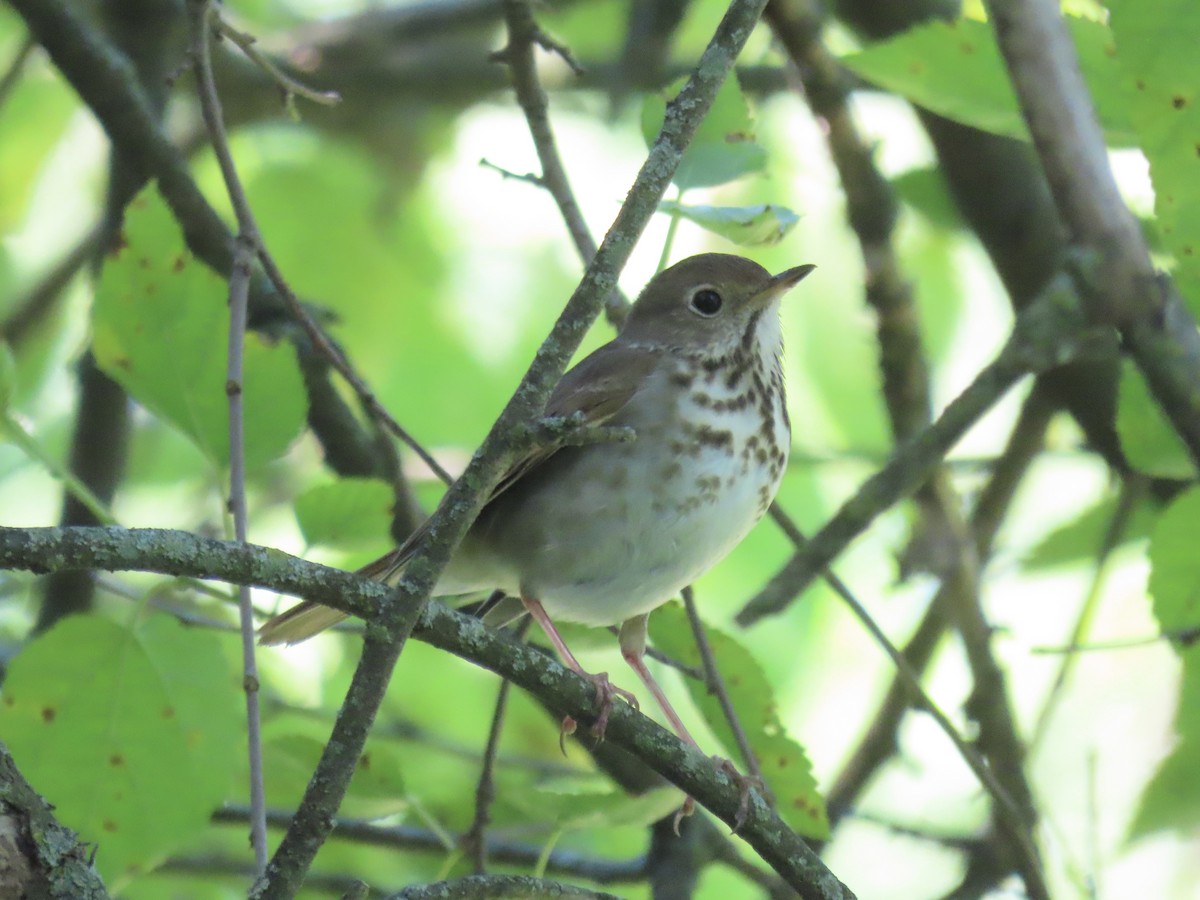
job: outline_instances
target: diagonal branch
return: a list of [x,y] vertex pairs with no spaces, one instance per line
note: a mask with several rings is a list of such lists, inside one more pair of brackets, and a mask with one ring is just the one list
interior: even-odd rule
[[1095,256],[1097,272],[1078,286],[1093,319],[1118,325],[1154,396],[1184,442],[1195,464],[1200,462],[1200,334],[1172,284],[1156,277],[1142,230],[1120,196],[1108,159],[1104,138],[1079,67],[1078,58],[1058,4],[1049,0],[984,0],[1057,208],[1075,243]]
[[[508,45],[492,57],[506,64],[510,70],[517,99],[525,115],[542,169],[538,183],[549,191],[557,206],[584,265],[588,265],[596,254],[597,247],[575,198],[550,125],[546,93],[538,79],[534,50],[535,45],[545,45],[546,38],[534,18],[528,0],[504,0],[503,5],[508,32]],[[607,318],[616,326],[623,322],[629,304],[615,287],[604,300]]]
[[860,486],[859,490],[792,558],[736,617],[744,627],[767,615],[780,612],[883,511],[919,487],[952,446],[1010,388],[1025,375],[1059,365],[1083,351],[1099,334],[1085,322],[1068,277],[1063,275],[1053,281],[1040,298],[1021,314],[1008,341],[993,362],[983,369],[968,388],[948,405],[937,421],[897,448],[888,464]]
[[[204,538],[186,532],[165,529],[77,528],[0,528],[0,567],[43,572],[66,568],[146,571],[247,584],[325,604],[362,617],[387,606],[392,591],[386,586],[343,571],[304,561],[276,549]],[[589,722],[598,714],[593,685],[541,653],[438,603],[429,603],[419,613],[414,633],[418,639],[459,656],[507,678],[555,710]],[[708,758],[629,706],[615,705],[610,715],[605,741],[627,751],[691,795],[729,826],[735,822],[743,793],[738,784],[712,764]],[[803,897],[829,898],[853,896],[799,837],[754,793],[740,836]]]

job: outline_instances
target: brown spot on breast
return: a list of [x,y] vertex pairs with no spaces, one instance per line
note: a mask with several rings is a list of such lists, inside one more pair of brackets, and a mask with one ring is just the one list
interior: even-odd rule
[[717,429],[705,424],[694,428],[693,435],[698,445],[733,451],[733,433],[727,429]]

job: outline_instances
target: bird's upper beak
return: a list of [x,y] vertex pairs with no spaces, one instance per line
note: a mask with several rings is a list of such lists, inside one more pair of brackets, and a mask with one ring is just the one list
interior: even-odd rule
[[817,267],[812,264],[807,264],[788,269],[772,277],[762,289],[755,295],[755,299],[758,303],[765,304],[775,298],[787,292],[802,280]]

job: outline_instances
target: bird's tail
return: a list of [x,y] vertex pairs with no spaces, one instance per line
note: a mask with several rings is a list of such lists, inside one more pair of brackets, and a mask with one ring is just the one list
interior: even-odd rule
[[[266,645],[295,644],[308,639],[347,618],[347,614],[339,610],[310,601],[306,601],[270,619],[261,626],[258,633],[260,643]],[[387,583],[401,570],[407,560],[406,545],[393,550],[358,570],[357,574]]]
[[260,643],[265,645],[294,644],[307,639],[347,618],[347,613],[310,601],[306,601],[270,619],[260,627],[258,634]]

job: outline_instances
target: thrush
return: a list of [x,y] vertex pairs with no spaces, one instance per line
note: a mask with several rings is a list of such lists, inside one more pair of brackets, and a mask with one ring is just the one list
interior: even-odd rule
[[[654,276],[636,300],[620,333],[565,374],[546,404],[546,416],[581,415],[587,424],[629,427],[635,440],[536,450],[516,464],[502,480],[453,555],[434,588],[434,596],[460,595],[498,588],[508,596],[484,615],[487,624],[502,625],[527,613],[543,628],[565,665],[595,683],[602,714],[593,729],[602,734],[614,694],[636,704],[633,694],[611,685],[605,673],[586,673],[562,639],[552,620],[606,626],[621,623],[619,642],[624,657],[655,697],[679,737],[696,744],[644,663],[647,616],[735,548],[766,511],[776,494],[788,460],[790,433],[781,364],[782,344],[779,310],[781,297],[815,268],[802,265],[773,276],[757,263],[738,256],[711,253],[690,257]],[[306,601],[265,623],[259,634],[265,644],[296,643],[345,618],[345,613]],[[359,571],[389,583],[399,577],[425,531],[420,528],[406,543]]]

